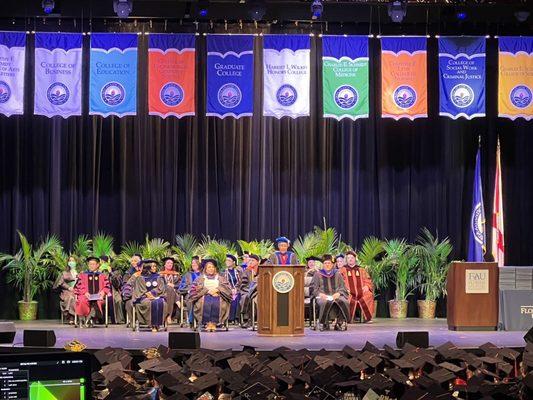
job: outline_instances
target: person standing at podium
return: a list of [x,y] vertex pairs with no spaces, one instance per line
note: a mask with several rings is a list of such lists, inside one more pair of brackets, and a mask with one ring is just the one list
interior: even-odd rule
[[345,286],[344,281],[340,273],[335,267],[334,261],[331,255],[324,255],[322,260],[323,264],[323,268],[315,273],[312,282],[313,291],[319,310],[319,317],[320,331],[329,330],[329,322],[336,319],[335,330],[346,330],[346,325],[349,313],[348,292]]
[[271,256],[268,261],[268,264],[275,265],[298,265],[299,263],[298,259],[295,253],[288,250],[290,246],[290,240],[282,235],[275,240],[278,250],[273,254]]
[[371,322],[374,309],[373,283],[367,271],[357,265],[357,254],[353,251],[348,251],[345,256],[346,265],[341,268],[340,272],[344,280],[346,288],[349,293],[349,298],[350,312],[349,317],[350,323],[354,319],[357,308],[360,308],[365,322]]

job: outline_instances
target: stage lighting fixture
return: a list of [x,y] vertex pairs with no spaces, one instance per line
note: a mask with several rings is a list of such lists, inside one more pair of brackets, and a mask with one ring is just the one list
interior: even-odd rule
[[395,0],[397,1],[392,1],[388,6],[388,14],[392,21],[396,23],[401,23],[406,15],[407,11],[407,6],[405,1],[401,1]]
[[323,5],[321,0],[314,0],[311,6],[312,18],[314,20],[321,18],[323,10]]
[[461,7],[456,9],[455,16],[458,21],[463,21],[467,19],[468,19],[468,15],[465,9]]
[[529,17],[530,15],[530,11],[523,9],[521,10],[519,10],[514,13],[515,18],[521,23],[525,22]]
[[113,3],[114,12],[116,13],[118,17],[122,19],[124,18],[128,18],[133,8],[133,2],[130,0],[114,0]]
[[251,19],[255,21],[259,21],[262,20],[266,12],[266,5],[264,0],[253,0],[249,1],[248,13]]
[[43,0],[42,2],[42,6],[43,10],[46,14],[51,14],[55,7],[55,1],[53,0]]
[[209,12],[209,2],[200,0],[198,3],[198,15],[203,18],[207,17]]

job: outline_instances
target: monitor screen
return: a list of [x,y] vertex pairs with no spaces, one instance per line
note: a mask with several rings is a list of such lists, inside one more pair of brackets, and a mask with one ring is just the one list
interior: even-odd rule
[[0,400],[14,399],[21,400],[91,400],[91,360],[89,355],[85,353],[38,353],[36,354],[18,354],[0,355]]

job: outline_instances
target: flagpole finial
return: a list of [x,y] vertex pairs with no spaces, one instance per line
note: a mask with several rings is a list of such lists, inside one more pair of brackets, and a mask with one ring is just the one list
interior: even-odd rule
[[481,147],[481,135],[478,135],[478,146]]

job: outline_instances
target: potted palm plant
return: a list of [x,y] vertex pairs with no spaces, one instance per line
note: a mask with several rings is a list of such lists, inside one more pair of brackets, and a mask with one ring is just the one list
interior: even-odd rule
[[420,290],[421,294],[425,296],[424,300],[418,300],[419,317],[425,319],[434,319],[437,299],[441,296],[446,294],[446,279],[449,267],[448,258],[453,248],[448,239],[439,240],[438,236],[434,236],[427,228],[423,228],[413,249],[419,261]]
[[125,243],[121,246],[121,250],[119,254],[115,257],[112,263],[113,269],[116,270],[126,271],[130,266],[130,261],[134,254],[141,254],[142,246],[138,243],[134,241],[129,242]]
[[373,236],[371,236],[364,239],[361,248],[357,253],[359,262],[359,264],[367,270],[372,280],[374,287],[374,296],[375,300],[374,315],[374,319],[378,306],[378,302],[377,298],[383,290],[387,290],[391,277],[391,270],[390,266],[383,258],[385,253],[383,241]]
[[412,250],[410,246],[405,239],[393,239],[391,240],[386,240],[383,247],[386,255],[384,261],[391,269],[391,273],[392,279],[395,285],[395,298],[389,301],[389,310],[391,318],[407,318],[407,313],[408,303],[407,299],[413,292],[417,285],[416,269],[418,262],[416,255]]
[[198,247],[198,243],[194,235],[188,233],[181,235],[176,235],[175,240],[177,245],[172,246],[172,250],[177,260],[178,265],[180,265],[182,273],[186,271],[190,268],[192,262],[192,258],[197,254]]
[[262,259],[269,258],[274,252],[274,245],[271,240],[265,239],[267,240],[256,241],[258,240],[249,241],[249,242],[242,240],[237,241],[242,253],[246,252],[257,255]]
[[218,262],[219,269],[223,269],[225,266],[226,254],[236,254],[236,249],[234,245],[228,241],[220,239],[212,238],[208,236],[204,236],[202,240],[197,249],[199,256],[203,259],[207,258],[214,259]]
[[34,300],[36,295],[40,292],[49,288],[52,284],[52,280],[55,279],[57,272],[57,267],[55,266],[53,254],[61,251],[61,244],[57,237],[53,236],[48,236],[43,240],[35,248],[29,243],[27,239],[21,232],[17,231],[21,244],[21,248],[15,255],[5,254],[0,254],[0,265],[4,265],[3,269],[7,271],[7,282],[13,285],[22,292],[22,300],[18,301],[19,315],[21,320],[35,320],[37,315],[37,310],[38,302]]
[[161,262],[162,258],[166,257],[170,251],[170,243],[160,238],[154,238],[150,239],[147,234],[145,239],[145,243],[141,245],[141,254],[144,259],[151,259]]

